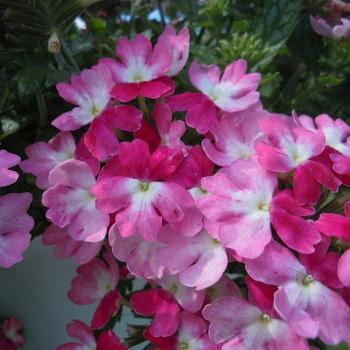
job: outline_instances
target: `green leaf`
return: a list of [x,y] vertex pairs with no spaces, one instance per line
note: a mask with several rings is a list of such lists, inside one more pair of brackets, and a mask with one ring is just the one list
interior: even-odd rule
[[280,46],[288,39],[298,22],[301,10],[301,0],[267,0],[262,13],[258,21],[258,32],[263,42],[271,46]]
[[336,346],[329,346],[328,345],[327,350],[349,350],[349,347],[344,343],[341,344]]
[[26,103],[30,101],[36,93],[40,92],[46,77],[47,72],[45,68],[40,65],[30,65],[32,66],[27,66],[20,70],[15,77],[17,84],[19,97],[22,103]]

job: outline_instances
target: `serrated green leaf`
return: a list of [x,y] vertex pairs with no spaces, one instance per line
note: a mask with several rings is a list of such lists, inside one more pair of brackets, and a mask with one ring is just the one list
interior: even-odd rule
[[281,45],[288,39],[298,22],[301,10],[301,0],[267,0],[262,13],[258,21],[258,33],[263,42],[270,46]]

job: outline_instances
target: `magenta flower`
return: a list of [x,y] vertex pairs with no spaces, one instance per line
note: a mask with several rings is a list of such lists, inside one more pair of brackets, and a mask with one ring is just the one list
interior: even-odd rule
[[173,274],[179,273],[179,280],[182,285],[189,287],[194,287],[198,290],[203,290],[213,285],[220,279],[226,268],[228,263],[228,259],[225,249],[219,241],[209,235],[207,231],[203,230],[192,237],[185,237],[177,234],[167,226],[163,226],[159,236],[159,241],[163,244],[156,253],[158,257],[159,264],[166,267]]
[[340,23],[335,24],[333,27],[329,24],[322,18],[318,16],[314,17],[310,15],[310,20],[312,27],[316,33],[322,36],[328,37],[334,40],[338,40],[344,38],[348,38],[350,35],[350,21],[349,19],[344,17],[340,19]]
[[270,241],[272,237],[270,224],[272,223],[281,239],[291,248],[304,253],[310,253],[314,251],[314,245],[320,241],[320,235],[313,222],[305,220],[301,217],[311,215],[315,212],[311,207],[302,206],[296,202],[290,190],[285,190],[275,195],[277,179],[274,174],[265,170],[254,158],[249,160],[239,160],[233,163],[230,167],[224,168],[214,176],[202,179],[202,186],[209,194],[202,196],[198,203],[200,209],[209,219],[220,224],[218,235],[220,242],[226,247],[234,250],[240,257],[255,258],[259,256]]
[[[20,320],[13,317],[10,318],[6,319],[5,319],[1,328],[0,329],[0,338],[4,337],[5,338],[3,343],[2,344],[2,339],[0,339],[0,347],[1,349],[8,350],[16,349],[20,346],[24,344],[26,340],[25,339],[22,335],[21,333],[23,329],[23,322]],[[4,346],[3,349],[1,346]]]
[[170,79],[163,79],[166,75],[173,64],[173,53],[171,44],[163,39],[158,41],[153,49],[151,42],[142,34],[137,34],[133,42],[126,38],[119,39],[116,46],[116,55],[119,61],[109,58],[100,59],[100,62],[108,66],[112,74],[115,84],[111,94],[117,100],[123,102],[128,102],[134,99],[138,96],[142,96],[153,99],[158,98],[171,90],[173,87]]
[[27,214],[27,209],[28,210],[32,200],[32,195],[29,193],[12,193],[0,197],[0,267],[3,267],[7,268],[19,262],[23,259],[23,253],[29,245],[31,237],[30,232],[34,225],[34,221],[32,217]]
[[261,139],[263,135],[260,128],[259,123],[260,118],[266,114],[262,111],[249,111],[249,113],[242,112],[238,113],[234,116],[228,115],[223,116],[215,127],[212,128],[210,132],[214,136],[215,142],[215,146],[210,139],[204,139],[202,142],[203,149],[208,157],[216,164],[220,166],[229,166],[233,162],[240,159],[249,159],[252,155],[256,153],[254,147],[257,142]]
[[182,187],[174,183],[157,181],[176,169],[178,161],[173,165],[173,160],[166,157],[166,153],[156,151],[151,156],[147,144],[143,141],[137,139],[130,143],[126,142],[121,144],[118,158],[112,163],[94,188],[93,193],[97,198],[97,208],[106,213],[117,213],[115,219],[122,237],[127,237],[133,235],[137,229],[146,240],[154,240],[162,224],[163,219],[170,223],[182,221],[184,215],[184,211],[194,205],[194,201],[190,194]]
[[103,243],[103,241],[98,242],[94,242],[76,241],[69,235],[67,228],[60,228],[54,225],[50,225],[44,233],[42,237],[42,241],[43,245],[54,245],[53,254],[58,259],[64,259],[68,258],[73,257],[78,264],[85,264],[92,260],[100,251]]
[[18,178],[18,173],[8,169],[19,164],[21,160],[17,155],[13,154],[10,153],[4,150],[0,150],[0,187],[2,187],[7,186],[16,182]]
[[44,192],[43,197],[43,204],[49,208],[46,214],[47,218],[52,221],[55,225],[61,228],[67,227],[69,234],[76,240],[81,240],[89,242],[97,242],[102,240],[105,236],[109,222],[109,215],[101,212],[96,208],[95,203],[96,199],[91,193],[92,188],[96,182],[93,172],[87,164],[81,161],[75,160],[68,160],[63,163],[52,170],[49,177],[50,182],[53,186]]
[[294,192],[297,200],[303,204],[315,204],[318,200],[320,196],[320,184],[333,192],[337,192],[338,188],[341,183],[327,166],[317,161],[312,160],[312,158],[321,154],[325,148],[325,136],[320,132],[314,132],[304,128],[295,123],[291,118],[283,115],[271,114],[270,116],[261,120],[260,123],[261,128],[269,142],[258,142],[255,147],[258,155],[258,161],[267,169],[279,173],[287,173],[295,171],[294,182]]
[[301,336],[311,338],[319,337],[323,341],[328,344],[337,344],[343,340],[349,342],[350,309],[339,294],[326,286],[317,279],[317,273],[310,274],[310,271],[306,269],[290,251],[275,242],[271,242],[257,259],[245,261],[248,274],[255,280],[268,284],[277,286],[279,290],[275,293],[274,300],[274,306],[279,315]]
[[179,324],[180,307],[171,295],[166,291],[156,288],[158,289],[148,289],[134,293],[131,299],[132,309],[138,314],[144,316],[155,316],[149,329],[150,333],[155,337],[167,337],[173,335],[178,328]]
[[189,76],[192,83],[200,92],[198,93],[185,93],[167,98],[167,102],[174,111],[187,111],[186,116],[186,123],[197,130],[198,132],[203,134],[209,131],[217,123],[220,110],[226,112],[232,112],[243,111],[258,102],[259,98],[259,94],[256,90],[259,84],[260,79],[260,75],[256,73],[246,74],[247,65],[245,61],[241,59],[227,66],[221,79],[219,66],[211,65],[206,68],[201,67],[198,63],[193,62],[189,70]]

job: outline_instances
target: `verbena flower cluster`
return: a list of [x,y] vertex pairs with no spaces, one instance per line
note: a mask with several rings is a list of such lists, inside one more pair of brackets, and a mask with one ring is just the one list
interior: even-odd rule
[[[53,245],[56,258],[73,257],[80,264],[67,296],[72,302],[81,305],[99,303],[90,325],[74,320],[67,328],[68,335],[78,340],[60,346],[58,350],[87,349],[126,349],[147,339],[154,349],[291,350],[317,349],[310,344],[350,342],[350,249],[350,206],[346,192],[350,184],[350,127],[341,120],[335,120],[324,114],[313,119],[305,114],[288,116],[265,111],[258,90],[260,74],[247,72],[247,63],[241,59],[228,65],[222,73],[217,65],[204,66],[197,62],[191,63],[188,73],[193,89],[177,93],[173,78],[185,67],[189,52],[189,33],[185,27],[178,33],[169,25],[154,45],[141,33],[132,40],[121,38],[116,45],[116,59],[104,58],[96,65],[56,87],[60,96],[75,107],[52,121],[59,132],[49,143],[37,142],[26,149],[28,159],[19,164],[23,170],[36,176],[38,187],[44,190],[42,202],[47,208],[47,217],[51,224],[43,236],[43,244]],[[6,267],[18,261],[28,243],[33,222],[26,214],[30,199],[28,194],[11,194],[0,198],[0,265]],[[130,325],[128,340],[120,340],[112,329],[126,306],[136,314],[150,319],[148,326]],[[20,161],[5,152],[1,154],[1,185],[14,181],[14,174],[6,169]],[[135,278],[146,281],[138,292],[131,286]],[[77,130],[80,137],[77,142],[72,132]]]

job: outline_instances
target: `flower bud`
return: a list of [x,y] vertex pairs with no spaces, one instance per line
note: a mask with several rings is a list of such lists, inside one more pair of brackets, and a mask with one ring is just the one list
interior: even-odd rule
[[53,32],[50,37],[48,41],[48,51],[54,54],[58,54],[60,52],[61,44],[58,36],[56,32]]

